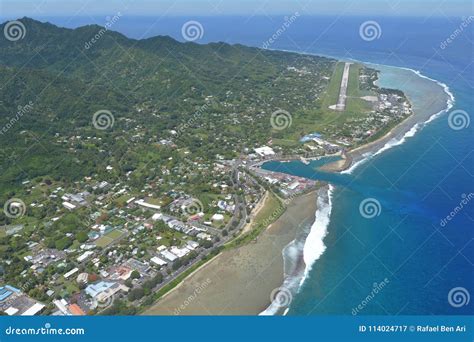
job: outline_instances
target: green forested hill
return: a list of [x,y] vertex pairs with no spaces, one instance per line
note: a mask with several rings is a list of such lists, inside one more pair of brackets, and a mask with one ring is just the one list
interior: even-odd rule
[[[13,191],[19,182],[37,177],[50,176],[70,181],[97,172],[97,168],[112,164],[123,172],[135,169],[142,161],[140,157],[154,151],[153,144],[162,139],[172,139],[176,147],[190,150],[195,158],[213,159],[218,154],[231,158],[244,148],[251,148],[281,134],[272,130],[269,120],[272,112],[280,108],[292,112],[294,123],[289,132],[305,129],[298,126],[298,118],[319,107],[319,95],[327,82],[322,78],[331,75],[335,61],[326,58],[265,50],[221,43],[202,45],[191,43],[181,43],[169,37],[160,36],[142,40],[129,39],[121,34],[93,25],[72,29],[61,28],[27,18],[21,18],[27,32],[24,38],[13,42],[0,37],[0,130],[1,153],[0,172],[0,186],[3,199],[6,191]],[[95,129],[91,123],[93,114],[100,109],[110,110],[114,115],[115,123],[111,129],[104,131]],[[18,115],[18,106],[24,106],[31,102],[33,106],[11,125],[11,119]],[[168,152],[163,148],[157,158],[168,158]],[[186,132],[173,137],[171,130],[181,131],[184,126]],[[87,45],[95,37],[99,37],[95,43]],[[5,23],[0,26],[0,32],[4,30]],[[88,137],[88,141],[74,137]]]

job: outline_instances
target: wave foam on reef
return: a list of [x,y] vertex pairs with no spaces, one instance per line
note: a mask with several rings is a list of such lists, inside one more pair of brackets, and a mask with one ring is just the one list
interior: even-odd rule
[[[284,249],[283,254],[285,260],[297,259],[301,257],[301,253],[305,264],[303,275],[289,277],[285,270],[285,279],[282,287],[290,290],[293,295],[297,293],[307,278],[309,273],[316,262],[326,250],[324,243],[324,239],[327,234],[332,208],[332,197],[334,186],[330,185],[326,188],[323,188],[318,191],[317,198],[318,204],[315,216],[315,221],[311,227],[306,239],[293,241]],[[423,127],[451,109],[454,105],[455,101],[455,97],[447,85],[436,80],[423,75],[420,71],[404,67],[397,68],[408,70],[416,74],[420,77],[433,81],[443,88],[444,92],[448,95],[445,108],[430,116],[426,121],[417,123],[412,127],[399,139],[395,138],[391,139],[377,150],[368,152],[362,155],[363,158],[355,162],[351,167],[340,173],[345,174],[351,174],[358,167],[374,157],[391,148],[402,144],[409,138],[413,137]],[[282,308],[278,303],[272,302],[268,308],[259,314],[262,315],[274,315],[279,313],[286,316],[290,308]]]
[[301,281],[300,285],[303,283],[307,276],[313,265],[320,257],[326,249],[323,241],[325,236],[327,235],[327,229],[330,222],[330,216],[332,209],[332,194],[335,186],[329,185],[325,194],[322,190],[318,192],[317,209],[315,216],[315,221],[313,224],[304,244],[303,253],[303,259],[306,266],[305,268],[304,275]]
[[[291,242],[283,249],[282,253],[284,261],[284,266],[285,270],[284,275],[284,281],[280,288],[283,290],[283,302],[288,305],[283,305],[275,300],[274,299],[265,310],[258,315],[262,316],[277,315],[277,314],[286,315],[289,309],[289,304],[290,304],[294,294],[298,291],[301,277],[297,271],[297,265],[302,250],[304,246],[304,240],[300,240],[296,239]],[[289,268],[291,273],[287,273]],[[293,265],[288,265],[290,263]]]
[[332,194],[335,186],[330,185],[320,189],[317,193],[317,210],[315,214],[315,220],[313,224],[309,226],[304,235],[292,241],[283,249],[282,253],[284,261],[284,282],[280,288],[285,292],[284,296],[289,297],[288,304],[283,306],[275,300],[262,312],[258,315],[278,315],[276,314],[286,315],[289,310],[288,305],[290,304],[293,297],[298,291],[305,279],[312,266],[320,257],[326,249],[323,241],[327,233],[327,228],[330,221],[330,216],[332,209]]
[[[307,276],[313,265],[325,251],[326,247],[323,242],[323,240],[327,233],[327,228],[330,222],[330,215],[332,207],[332,194],[333,188],[330,184],[328,191],[326,204],[324,197],[318,194],[318,209],[316,213],[316,220],[305,242],[304,249],[304,259],[306,266],[305,273],[300,282],[300,286],[303,284]],[[385,143],[382,147],[375,151],[362,154],[363,158],[355,163],[348,169],[340,173],[345,174],[351,174],[355,169],[375,156],[395,146],[403,144],[407,139],[412,137],[427,124],[448,111],[452,108],[455,102],[455,97],[447,85],[434,79],[428,77],[422,74],[417,70],[401,67],[400,69],[408,70],[416,74],[420,77],[433,81],[443,88],[444,92],[448,95],[445,108],[432,115],[424,122],[417,123],[412,127],[399,139],[394,138]]]
[[350,174],[358,167],[366,162],[372,158],[393,147],[401,145],[409,138],[413,137],[418,131],[437,118],[448,111],[453,107],[455,102],[455,98],[449,87],[446,84],[431,78],[422,74],[420,71],[409,68],[403,67],[399,67],[397,68],[410,71],[422,78],[427,79],[437,84],[442,87],[444,91],[448,96],[446,103],[446,107],[438,112],[430,116],[427,120],[423,122],[417,123],[399,139],[395,138],[390,139],[387,143],[379,149],[375,151],[363,154],[363,158],[355,163],[349,168],[341,172],[341,174]]

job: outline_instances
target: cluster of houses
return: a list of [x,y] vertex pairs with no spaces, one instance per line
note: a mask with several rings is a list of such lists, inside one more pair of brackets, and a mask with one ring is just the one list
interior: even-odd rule
[[33,299],[21,291],[21,290],[9,285],[0,286],[0,311],[10,316],[16,315],[23,316],[31,316],[40,314],[45,307],[45,305]]
[[[157,273],[150,264],[133,258],[131,258],[121,263],[105,268],[99,268],[99,275],[93,275],[86,272],[82,272],[76,267],[63,274],[64,279],[69,280],[75,280],[83,289],[79,294],[68,298],[62,298],[54,300],[53,303],[57,308],[52,315],[82,315],[99,307],[105,308],[112,303],[114,298],[118,295],[127,293],[130,289],[126,284],[127,279],[138,285],[146,279],[154,277]],[[134,271],[138,272],[140,279],[133,279],[132,275]]]
[[68,193],[64,194],[61,198],[63,200],[62,204],[65,208],[69,210],[73,210],[79,207],[84,206],[88,204],[87,199],[90,195],[90,193],[86,191],[82,192],[73,194]]
[[314,187],[316,183],[316,181],[283,173],[270,171],[255,166],[251,168],[255,175],[259,177],[265,181],[269,184],[278,186],[280,193],[286,198],[293,197],[306,191]]
[[151,262],[160,267],[165,266],[169,263],[186,256],[190,253],[195,250],[199,247],[199,243],[191,240],[188,240],[184,246],[180,247],[175,246],[167,247],[163,245],[157,247],[158,254],[154,256],[150,259]]
[[185,223],[173,217],[159,213],[155,213],[152,217],[153,222],[154,221],[158,221],[159,220],[164,222],[169,228],[185,234],[191,236],[197,236],[200,232],[204,231],[204,229]]
[[41,274],[47,266],[55,262],[65,259],[66,253],[55,249],[43,248],[36,242],[29,243],[31,253],[23,257],[24,260],[32,264],[30,267],[36,274]]

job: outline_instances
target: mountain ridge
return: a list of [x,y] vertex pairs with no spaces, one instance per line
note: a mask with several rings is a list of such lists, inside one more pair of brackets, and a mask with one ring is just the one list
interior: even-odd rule
[[[198,158],[211,159],[220,154],[232,158],[236,146],[251,148],[256,144],[262,144],[281,133],[273,132],[267,116],[278,108],[286,108],[294,113],[295,118],[319,106],[318,94],[324,87],[325,82],[322,76],[330,77],[336,61],[331,59],[229,44],[221,42],[205,44],[179,42],[168,36],[158,36],[140,40],[130,39],[119,33],[92,25],[69,29],[27,18],[19,18],[27,33],[17,41],[0,38],[0,71],[5,81],[0,86],[0,130],[8,126],[8,131],[0,135],[4,156],[0,165],[0,184],[5,192],[16,187],[22,181],[47,175],[72,181],[94,173],[110,164],[115,165],[119,174],[136,168],[141,159],[135,153],[155,153],[153,144],[163,138],[172,139],[178,147],[190,150]],[[104,108],[115,115],[115,124],[109,131],[99,131],[92,124],[92,117],[95,112]],[[17,116],[18,109],[31,101],[35,104],[12,126],[8,121]],[[188,133],[174,137],[170,132],[186,127]],[[170,155],[162,148],[157,158],[164,161]],[[124,138],[139,140],[132,144],[120,143]],[[85,44],[97,35],[97,39],[88,49]],[[76,137],[88,137],[94,141],[78,141]],[[299,129],[296,120],[289,132]],[[229,149],[222,149],[222,141],[229,145]],[[0,30],[4,30],[6,22],[0,25]],[[41,160],[47,160],[47,165],[42,166]],[[129,160],[120,165],[119,160]],[[136,130],[141,138],[133,135]]]

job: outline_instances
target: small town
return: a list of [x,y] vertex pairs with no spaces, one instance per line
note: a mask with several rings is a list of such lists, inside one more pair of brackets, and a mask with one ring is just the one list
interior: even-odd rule
[[[236,168],[233,161],[223,161],[214,164],[214,173],[233,174],[232,181],[221,181],[213,184],[213,200],[205,208],[201,201],[182,192],[171,191],[161,198],[155,197],[151,186],[140,194],[132,194],[126,186],[88,179],[76,186],[76,192],[58,187],[54,188],[48,197],[58,202],[57,216],[51,218],[46,228],[69,230],[63,238],[40,241],[29,240],[18,265],[29,265],[16,278],[21,287],[6,284],[1,288],[0,309],[8,315],[30,315],[39,314],[64,315],[81,315],[99,313],[111,307],[115,300],[125,300],[137,307],[155,292],[176,280],[178,276],[199,262],[215,254],[228,242],[237,236],[264,195],[267,186],[278,184],[283,198],[296,195],[314,188],[316,182],[292,176],[277,173],[267,176],[263,173],[255,177],[243,167]],[[23,225],[7,226],[3,233],[14,239],[20,239]],[[48,184],[42,183],[34,185],[29,182],[24,185],[30,193],[48,188]],[[74,233],[80,214],[90,231],[81,230]],[[36,210],[45,206],[41,201],[34,201],[27,210]],[[256,154],[250,154],[249,163],[265,161]],[[7,261],[8,266],[16,266]]]
[[[266,162],[296,160],[307,164],[325,157],[345,158],[349,150],[373,139],[412,113],[411,106],[401,92],[374,87],[377,71],[357,66],[345,67],[346,78],[357,77],[358,88],[344,87],[348,97],[343,108],[331,106],[338,97],[346,98],[346,93],[339,93],[338,79],[331,92],[326,92],[331,68],[318,61],[309,64],[298,60],[284,70],[288,78],[294,78],[315,84],[315,93],[308,98],[282,94],[279,100],[289,105],[303,101],[319,101],[326,116],[334,116],[336,121],[322,126],[311,126],[302,134],[291,126],[291,113],[282,111],[288,127],[274,127],[273,115],[269,120],[270,105],[260,111],[252,104],[240,115],[242,104],[235,101],[236,94],[229,90],[219,101],[212,96],[205,96],[203,103],[187,122],[177,124],[158,137],[152,135],[143,122],[128,118],[122,119],[123,130],[113,136],[92,131],[69,135],[59,132],[55,134],[56,143],[81,158],[91,149],[102,158],[103,162],[92,168],[93,172],[73,182],[64,177],[49,176],[23,180],[20,189],[11,195],[7,216],[1,228],[3,259],[0,271],[0,310],[6,315],[56,315],[135,314],[149,306],[178,284],[191,272],[224,250],[258,239],[258,233],[279,216],[271,213],[256,223],[254,217],[266,207],[284,207],[291,199],[320,187],[320,182],[262,168]],[[226,127],[262,127],[241,139],[228,135],[215,124],[220,121]],[[160,118],[161,114],[147,101],[135,106],[137,115]],[[272,129],[271,135],[263,140],[260,132]],[[217,113],[216,101],[227,114]],[[363,107],[365,115],[350,114]],[[200,133],[211,129],[215,134],[206,136]],[[335,71],[344,69],[344,63],[338,63]],[[144,150],[145,145],[159,152]]]
[[241,342],[426,341],[473,342],[474,244],[474,123],[474,0],[102,0],[0,0],[0,317],[0,342],[60,341],[115,342]]

